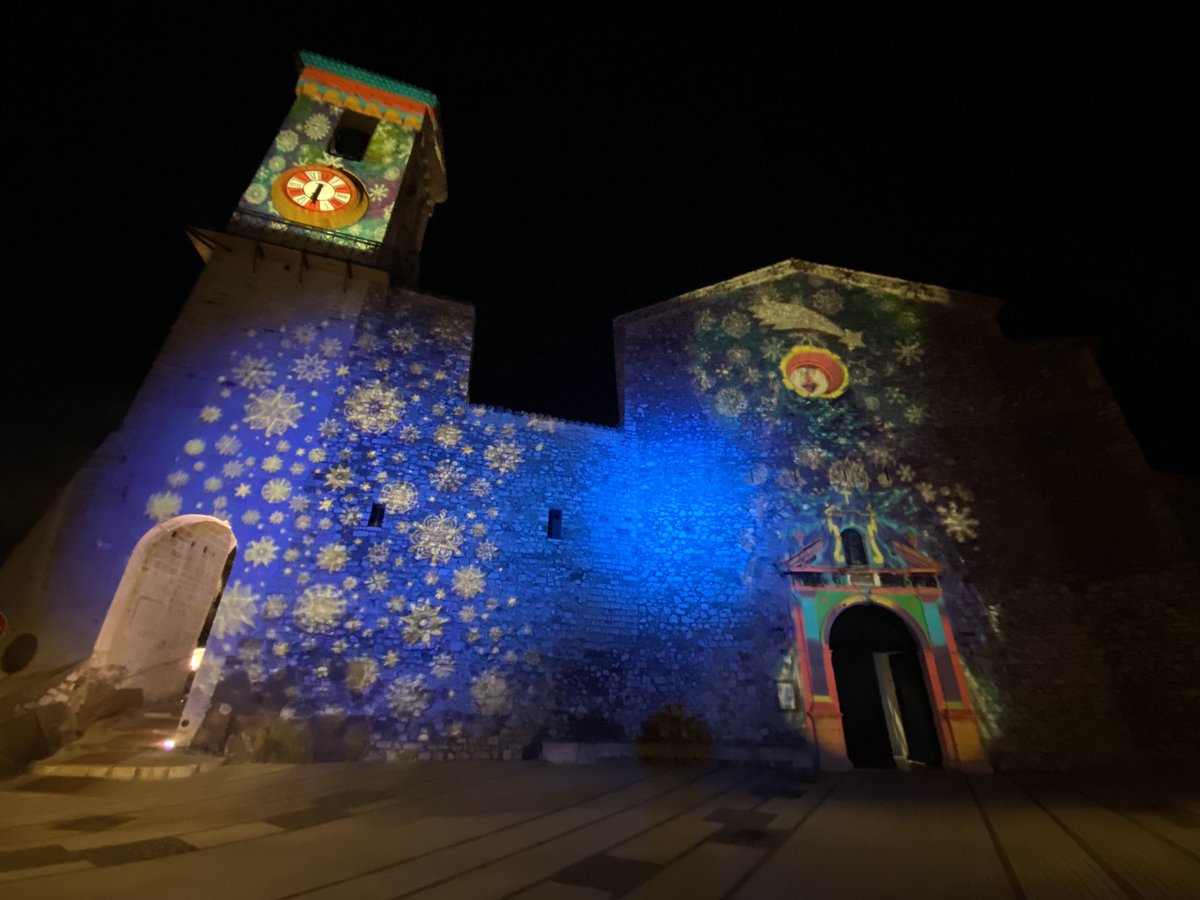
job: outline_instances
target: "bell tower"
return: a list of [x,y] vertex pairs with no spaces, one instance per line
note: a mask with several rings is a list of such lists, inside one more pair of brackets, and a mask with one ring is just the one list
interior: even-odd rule
[[425,90],[308,51],[300,51],[296,98],[273,143],[239,201],[229,224],[230,233],[386,270],[394,284],[415,285],[425,227],[435,205],[447,197],[437,97]]

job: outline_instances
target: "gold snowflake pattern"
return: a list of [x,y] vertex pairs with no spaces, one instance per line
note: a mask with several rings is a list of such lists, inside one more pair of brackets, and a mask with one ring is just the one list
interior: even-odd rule
[[345,402],[345,417],[362,431],[371,434],[384,434],[397,424],[406,404],[398,395],[396,389],[385,386],[382,382],[375,380],[359,386]]
[[429,647],[434,639],[442,636],[444,627],[449,620],[441,615],[442,606],[432,606],[429,601],[423,599],[409,605],[409,611],[406,615],[399,617],[404,624],[403,638],[409,645],[418,644]]
[[461,466],[450,459],[438,462],[430,476],[430,481],[438,491],[449,493],[453,493],[457,491],[465,480],[466,475]]
[[388,514],[402,514],[412,510],[418,503],[418,494],[414,485],[406,481],[400,481],[386,484],[380,494],[380,501],[384,506]]
[[145,514],[152,519],[159,522],[169,519],[179,514],[182,504],[182,496],[173,492],[167,491],[152,494],[148,499],[145,510]]
[[379,676],[379,668],[375,660],[369,657],[358,657],[347,661],[344,679],[344,683],[350,691],[360,694],[368,690],[377,680]]
[[947,534],[959,543],[976,538],[979,521],[971,516],[971,507],[960,507],[952,501],[945,506],[937,505],[936,510],[941,517],[941,523]]
[[263,484],[260,493],[264,500],[271,504],[281,503],[287,500],[291,495],[292,491],[292,487],[289,481],[283,478],[274,478]]
[[453,556],[461,554],[464,526],[459,525],[456,518],[448,515],[443,509],[437,516],[427,516],[422,522],[413,524],[410,536],[410,551],[417,560],[427,559],[431,566],[443,564]]
[[341,465],[331,466],[325,475],[325,486],[334,490],[338,490],[347,488],[352,483],[354,475],[348,466]]
[[227,585],[219,602],[216,616],[213,622],[212,635],[219,639],[238,634],[253,625],[256,603],[261,597],[253,592],[250,585],[244,585],[236,579],[232,585]]
[[452,586],[453,592],[465,600],[470,600],[486,590],[486,578],[483,572],[474,565],[470,565],[456,570],[453,575]]
[[258,540],[250,542],[245,554],[245,559],[254,566],[266,566],[273,562],[278,554],[279,548],[271,536],[265,536]]
[[323,546],[318,552],[316,559],[317,566],[331,573],[337,572],[345,568],[349,560],[348,548],[343,544],[334,542]]
[[347,602],[338,588],[329,584],[315,584],[306,589],[297,602],[294,614],[295,623],[301,630],[311,633],[330,633],[337,627],[345,613]]
[[266,387],[277,374],[265,357],[243,356],[241,361],[232,370],[233,378],[240,386],[251,389],[258,389]]
[[430,701],[429,692],[425,686],[423,675],[401,675],[395,679],[389,687],[387,693],[388,705],[396,716],[403,719],[418,716],[428,708]]
[[448,449],[452,448],[458,444],[462,437],[462,431],[460,427],[452,423],[445,423],[436,428],[434,434],[434,440],[438,445]]
[[328,362],[322,356],[315,354],[305,354],[293,361],[292,372],[296,380],[311,383],[324,380],[329,374]]
[[285,434],[290,428],[297,427],[301,415],[302,404],[296,401],[296,395],[282,390],[267,389],[252,395],[250,401],[245,406],[245,416],[243,420],[251,429],[264,431],[266,437]]
[[507,680],[503,675],[491,669],[477,677],[473,682],[471,688],[472,697],[480,713],[484,715],[497,715],[507,713],[511,707],[511,701],[509,687]]
[[484,450],[484,458],[490,468],[495,470],[502,474],[507,474],[515,471],[518,465],[524,461],[523,450],[515,441],[506,441],[502,440],[490,445]]

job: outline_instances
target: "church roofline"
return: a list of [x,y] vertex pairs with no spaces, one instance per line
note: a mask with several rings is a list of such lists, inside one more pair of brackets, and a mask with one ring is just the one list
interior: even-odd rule
[[850,286],[868,288],[918,302],[949,306],[956,301],[967,301],[985,306],[992,316],[1004,305],[1004,301],[996,298],[888,276],[791,258],[781,262],[661,301],[621,315],[613,320],[615,326],[621,327],[666,311],[667,306],[698,299],[767,282],[796,273],[804,273],[840,282]]

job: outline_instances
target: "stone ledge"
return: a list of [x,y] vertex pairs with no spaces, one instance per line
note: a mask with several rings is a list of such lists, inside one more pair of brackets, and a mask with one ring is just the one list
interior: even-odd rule
[[811,750],[804,748],[728,744],[702,745],[668,742],[645,744],[630,742],[547,742],[543,741],[541,759],[554,764],[586,764],[609,760],[628,760],[639,759],[650,762],[696,762],[710,760],[733,763],[782,765],[803,769],[813,769]]
[[167,780],[183,778],[214,770],[225,764],[223,758],[189,756],[175,761],[141,760],[132,759],[118,764],[99,764],[67,760],[57,762],[50,760],[35,762],[30,769],[31,773],[38,776],[83,777],[113,780]]

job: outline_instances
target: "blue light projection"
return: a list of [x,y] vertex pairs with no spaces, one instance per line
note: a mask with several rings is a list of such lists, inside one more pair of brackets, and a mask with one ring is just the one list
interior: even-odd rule
[[[927,490],[939,504],[949,492],[921,482],[903,447],[928,417],[918,394],[881,383],[923,354],[917,338],[884,339],[885,358],[863,356],[864,335],[832,323],[834,303],[878,303],[867,293],[818,289],[828,314],[804,306],[808,289],[783,281],[746,298],[735,292],[665,307],[652,323],[626,323],[626,422],[615,430],[474,406],[467,396],[472,319],[468,308],[408,292],[377,289],[355,320],[329,317],[255,324],[224,345],[224,370],[198,405],[191,429],[145,502],[145,515],[158,523],[184,513],[206,513],[230,524],[240,548],[186,712],[193,733],[216,704],[286,719],[349,718],[368,728],[370,752],[462,752],[490,741],[510,755],[525,753],[540,739],[632,739],[657,710],[680,705],[725,742],[795,742],[803,724],[780,707],[780,673],[795,669],[790,584],[778,568],[799,540],[858,526],[886,565],[903,565],[889,542],[916,530],[928,544],[931,524],[918,501]],[[821,398],[821,370],[780,372],[780,361],[798,342],[779,330],[820,327],[804,335],[805,352],[820,366],[830,337],[849,347],[844,397]],[[967,540],[975,527],[966,510],[943,517],[947,535]],[[562,540],[546,537],[546,515],[550,508],[563,510]],[[374,503],[385,511],[377,528],[367,521]],[[823,552],[832,566],[838,543],[831,538]],[[903,426],[885,411],[897,405]]]

